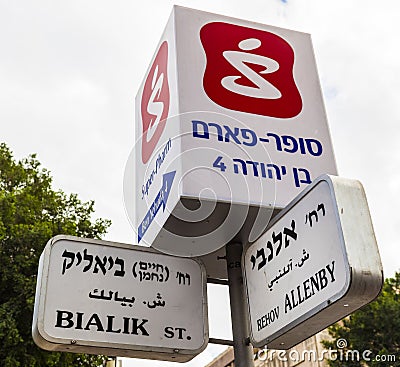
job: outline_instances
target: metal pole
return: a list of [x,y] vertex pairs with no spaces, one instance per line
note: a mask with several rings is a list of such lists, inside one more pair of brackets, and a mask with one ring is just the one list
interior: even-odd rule
[[249,329],[246,306],[245,295],[241,265],[241,259],[243,248],[241,243],[232,242],[226,245],[226,256],[228,277],[232,325],[234,354],[234,361],[235,367],[253,367],[253,350],[249,340]]

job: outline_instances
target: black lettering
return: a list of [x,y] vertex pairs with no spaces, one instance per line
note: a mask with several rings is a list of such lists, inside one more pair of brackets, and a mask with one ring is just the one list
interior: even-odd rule
[[129,328],[130,318],[128,317],[123,317],[123,334],[129,334]]
[[286,294],[285,297],[285,313],[287,313],[287,312],[292,310],[293,307],[292,307],[288,294]]
[[108,315],[107,318],[107,327],[106,332],[117,333],[121,333],[121,329],[115,330],[113,330],[113,324],[115,317],[115,316]]
[[258,319],[257,322],[257,327],[258,331],[262,329],[263,328],[261,323],[261,319]]
[[167,338],[172,338],[174,337],[174,333],[173,329],[175,328],[171,327],[167,327],[169,326],[165,327],[164,332],[164,336]]
[[[73,320],[72,322],[73,313],[68,311],[64,311],[56,310],[57,314],[56,323],[55,327],[64,328],[72,328],[74,324]],[[62,321],[66,321],[67,322],[66,324]],[[65,314],[67,316],[62,316]]]
[[[326,265],[326,267],[321,269],[312,276],[303,281],[303,283],[299,285],[294,289],[285,295],[285,313],[286,313],[312,297],[316,292],[321,291],[328,286],[329,282],[334,282],[335,280],[334,273],[335,261],[332,261],[332,263]],[[274,316],[272,321],[270,321],[274,315],[270,314],[272,315],[267,315],[268,319],[268,322],[273,322],[275,318]],[[328,279],[328,273],[331,276]]]
[[185,330],[187,329],[183,328],[176,327],[175,330],[177,330],[179,332],[178,337],[178,339],[183,339],[183,331],[187,331]]
[[[304,296],[302,299],[301,288],[300,286],[297,286],[297,290],[298,300],[299,304],[303,303],[305,300]],[[303,284],[304,286],[304,283]]]
[[[105,316],[107,320],[103,319],[104,325],[99,315],[95,313],[91,314],[89,318],[85,318],[85,314],[82,312],[76,312],[76,323],[74,317],[74,313],[69,311],[57,310],[56,313],[56,320],[55,327],[68,329],[74,327],[79,330],[96,331],[101,332],[131,334],[135,335],[150,336],[144,325],[149,321],[145,319],[130,318],[128,317],[122,317],[122,327],[119,328],[120,321],[116,319],[116,316],[110,315]],[[183,332],[187,330],[183,328],[176,328],[179,332],[179,338],[183,340]],[[174,335],[172,329],[167,327],[165,330],[166,335],[172,332],[172,338]]]
[[264,328],[278,319],[279,315],[279,306],[277,306],[269,312],[257,320],[257,325],[258,331]]
[[313,295],[315,294],[315,290],[314,290],[315,288],[318,292],[320,289],[320,288],[317,276],[318,272],[317,274],[316,272],[315,277],[316,278],[312,277],[310,278],[311,282],[311,286],[312,294]]
[[312,295],[314,295],[309,292],[310,288],[309,283],[310,279],[308,279],[303,282],[305,296],[305,300],[306,300],[312,296]]
[[279,306],[275,307],[273,311],[275,315],[276,319],[278,319],[279,315]]
[[331,282],[334,282],[335,281],[334,272],[335,261],[333,259],[332,264],[332,268],[330,268],[330,264],[329,263],[326,267],[331,277]]
[[97,331],[104,331],[104,329],[100,319],[98,315],[94,313],[90,318],[86,325],[85,330],[90,330],[91,325],[92,326],[96,326],[97,327]]
[[319,281],[321,289],[321,290],[325,288],[326,287],[328,283],[328,279],[326,277],[326,272],[324,268],[318,271],[318,273]]
[[132,324],[132,330],[131,334],[136,335],[138,335],[138,330],[140,329],[142,335],[146,336],[150,336],[149,335],[147,331],[144,327],[143,325],[149,321],[143,318],[141,322],[138,326],[138,322],[139,320],[135,318],[132,318],[133,323]]
[[265,316],[267,315],[264,315],[262,318],[262,327],[265,328],[268,324],[269,319]]
[[295,302],[294,290],[291,290],[292,302],[292,307],[294,308],[298,306],[298,303]]
[[82,325],[82,321],[84,313],[79,312],[75,313],[77,314],[76,326],[75,329],[83,329]]

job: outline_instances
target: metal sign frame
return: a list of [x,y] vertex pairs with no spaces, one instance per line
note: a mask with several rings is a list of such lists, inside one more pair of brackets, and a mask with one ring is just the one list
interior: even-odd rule
[[[383,271],[365,195],[362,185],[359,181],[342,178],[336,176],[324,175],[318,178],[273,219],[269,225],[266,233],[244,251],[242,259],[245,282],[247,291],[248,315],[251,328],[251,341],[254,346],[259,347],[267,346],[274,349],[288,349],[351,313],[376,298],[380,291],[383,283]],[[268,293],[262,293],[256,300],[254,290],[250,291],[251,264],[248,257],[260,243],[266,243],[267,239],[275,225],[290,217],[291,213],[295,213],[296,206],[315,190],[322,183],[329,185],[330,195],[328,200],[332,201],[339,241],[338,246],[343,255],[345,273],[342,282],[343,287],[307,311],[294,316],[288,323],[268,334],[267,327],[272,324],[264,325],[256,331],[252,303],[261,302],[256,306],[266,304],[269,295],[267,284],[267,273],[263,274],[264,280],[264,288]],[[278,275],[276,282],[280,279]],[[258,331],[263,328],[263,332]],[[249,293],[253,292],[253,296]]]
[[[187,362],[206,348],[208,341],[208,327],[206,277],[204,265],[196,259],[180,258],[162,254],[151,249],[132,245],[60,235],[49,240],[40,258],[38,274],[32,332],[35,343],[45,350],[110,355],[125,357],[155,359],[178,362]],[[157,275],[149,279],[142,270],[147,266],[146,272]],[[164,264],[153,269],[148,264]],[[101,264],[102,259],[106,259],[106,264]],[[89,266],[89,256],[93,260]],[[127,298],[123,294],[136,297]],[[83,273],[87,276],[86,280],[82,277]],[[180,314],[178,319],[173,315]]]

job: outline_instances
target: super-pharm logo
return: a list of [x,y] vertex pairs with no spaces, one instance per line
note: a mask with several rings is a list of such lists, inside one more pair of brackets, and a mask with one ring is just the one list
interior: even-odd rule
[[170,101],[170,96],[167,71],[168,63],[168,44],[165,40],[160,47],[145,81],[141,101],[141,113],[143,134],[142,137],[142,162],[147,163],[151,156],[164,130],[168,114]]
[[203,80],[204,89],[209,98],[220,106],[233,110],[277,118],[293,118],[302,111],[302,100],[293,76],[294,52],[289,43],[279,36],[269,32],[221,22],[214,22],[204,25],[200,32],[201,41],[207,57],[207,62]]

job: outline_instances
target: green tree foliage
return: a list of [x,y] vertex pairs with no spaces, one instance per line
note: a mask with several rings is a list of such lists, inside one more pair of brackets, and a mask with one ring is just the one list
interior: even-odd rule
[[[325,347],[338,350],[337,359],[329,361],[329,365],[333,367],[359,367],[364,366],[379,367],[400,366],[400,273],[396,273],[394,278],[386,279],[381,294],[376,300],[353,313],[347,318],[329,328],[329,332],[333,340],[324,342]],[[347,341],[347,347],[340,351],[336,344],[341,337]],[[360,356],[359,361],[352,357],[351,351],[358,351]]]
[[0,147],[0,367],[88,366],[98,366],[104,361],[104,356],[48,352],[39,349],[32,340],[31,329],[38,261],[44,247],[49,239],[58,234],[65,234],[91,238],[100,238],[106,231],[110,224],[109,220],[99,219],[92,221],[91,217],[94,210],[94,201],[81,202],[75,194],[67,195],[61,191],[55,191],[52,187],[52,179],[48,171],[42,168],[34,155],[17,162],[6,144],[2,143]]

